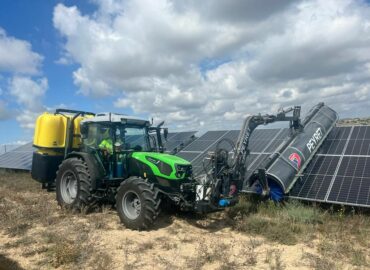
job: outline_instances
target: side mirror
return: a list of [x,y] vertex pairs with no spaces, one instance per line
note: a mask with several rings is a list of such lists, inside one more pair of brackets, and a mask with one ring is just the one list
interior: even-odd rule
[[164,137],[167,142],[168,134],[168,128],[164,128]]

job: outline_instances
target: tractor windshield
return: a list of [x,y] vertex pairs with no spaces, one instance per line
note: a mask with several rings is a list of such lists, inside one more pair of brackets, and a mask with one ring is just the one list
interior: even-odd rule
[[124,144],[124,149],[126,150],[145,151],[149,151],[150,149],[147,131],[147,128],[142,126],[121,126],[119,134],[120,134],[119,138]]
[[86,130],[86,134],[83,140],[83,144],[89,148],[106,150],[109,153],[113,153],[114,146],[119,146],[120,151],[121,150],[146,151],[150,151],[150,147],[147,128],[144,126],[131,126],[119,124],[90,123]]

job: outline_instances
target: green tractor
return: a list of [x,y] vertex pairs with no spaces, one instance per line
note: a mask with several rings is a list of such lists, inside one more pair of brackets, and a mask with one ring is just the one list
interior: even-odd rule
[[[190,202],[195,202],[195,182],[192,178],[192,168],[190,163],[182,158],[164,153],[162,137],[166,138],[168,131],[160,126],[153,127],[149,121],[119,114],[108,113],[95,115],[90,113],[66,110],[57,110],[55,114],[44,114],[37,120],[35,133],[34,146],[38,148],[33,157],[32,174],[33,178],[43,183],[44,187],[52,188],[55,180],[56,197],[59,205],[65,209],[78,210],[86,210],[101,202],[110,202],[115,203],[120,219],[129,229],[148,229],[159,215],[162,201],[175,204],[184,209],[194,207]],[[52,128],[59,131],[54,134],[49,134]]]

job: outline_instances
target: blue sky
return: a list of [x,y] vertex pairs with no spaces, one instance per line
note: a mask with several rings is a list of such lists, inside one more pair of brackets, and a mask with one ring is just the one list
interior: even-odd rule
[[[3,0],[0,5],[0,27],[6,31],[7,35],[19,39],[28,41],[32,46],[32,51],[36,52],[44,57],[40,73],[48,79],[49,88],[44,97],[44,104],[49,107],[57,107],[62,104],[69,108],[90,111],[109,111],[115,97],[107,97],[103,99],[96,99],[76,94],[77,88],[73,83],[72,72],[76,68],[77,64],[66,65],[62,65],[55,63],[59,58],[62,49],[63,39],[60,34],[55,29],[52,22],[53,18],[53,8],[60,2],[66,5],[76,5],[83,12],[89,13],[93,12],[96,7],[88,1],[76,1],[72,0],[68,1],[42,0],[26,1]],[[22,129],[15,119],[11,119],[4,121],[0,121],[0,130],[6,130],[7,132],[0,132],[0,144],[10,143],[17,141],[27,141],[31,139],[33,135],[33,129]],[[2,89],[6,89],[10,75],[8,72],[1,73],[2,77],[0,82]],[[18,109],[17,105],[13,98],[9,97],[10,109],[14,109],[14,113],[21,113]],[[127,109],[122,111],[130,114],[130,110]]]
[[0,144],[31,140],[33,135],[33,123],[38,114],[46,110],[53,110],[58,106],[90,111],[116,111],[165,121],[171,130],[201,130],[238,128],[246,115],[256,113],[271,113],[283,106],[302,105],[304,111],[321,100],[330,105],[343,117],[370,116],[370,6],[368,1],[353,0],[301,1],[285,0],[279,1],[237,0],[221,2],[210,0],[198,1],[156,0],[98,0],[76,1],[35,0],[31,1],[3,0],[0,5],[0,131]]

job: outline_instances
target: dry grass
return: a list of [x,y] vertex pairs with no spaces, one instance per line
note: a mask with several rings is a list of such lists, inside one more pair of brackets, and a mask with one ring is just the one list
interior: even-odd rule
[[[248,198],[243,197],[238,206],[227,210],[226,213],[233,228],[239,231],[260,235],[272,242],[287,245],[294,245],[303,242],[315,243],[318,255],[306,256],[310,262],[310,266],[320,269],[332,269],[332,265],[336,266],[343,263],[363,267],[370,267],[369,261],[370,239],[370,219],[368,212],[364,213],[354,213],[353,209],[347,211],[344,207],[326,210],[313,205],[305,205],[296,201],[290,202],[284,205],[276,205],[270,201],[260,203],[252,207]],[[276,261],[274,269],[281,267]],[[274,256],[267,256],[270,258]]]
[[242,243],[243,247],[242,248],[238,248],[239,243],[235,241],[227,241],[218,243],[214,243],[206,244],[208,242],[204,239],[201,240],[197,246],[195,250],[196,255],[191,257],[186,260],[186,265],[188,269],[200,269],[205,266],[215,264],[219,266],[219,269],[246,269],[255,266],[257,263],[257,253],[255,250],[256,246],[252,242],[246,243]]
[[337,124],[339,126],[357,125],[370,125],[370,117],[366,118],[354,118],[344,119],[340,119]]
[[370,266],[370,220],[369,215],[351,211],[345,208],[327,209],[295,202],[290,202],[285,205],[276,205],[270,202],[257,202],[245,197],[233,208],[201,218],[181,214],[176,217],[163,217],[158,220],[158,226],[151,232],[137,232],[125,229],[120,223],[114,210],[109,207],[88,215],[70,213],[63,211],[56,205],[55,194],[41,190],[40,185],[32,180],[27,173],[0,172],[0,269],[98,269],[252,269],[289,269],[303,267],[310,269],[330,269],[353,268],[364,269]]
[[336,265],[327,258],[324,256],[319,256],[314,254],[308,253],[304,253],[302,257],[303,262],[308,266],[314,269],[320,270],[335,269],[335,267]]

